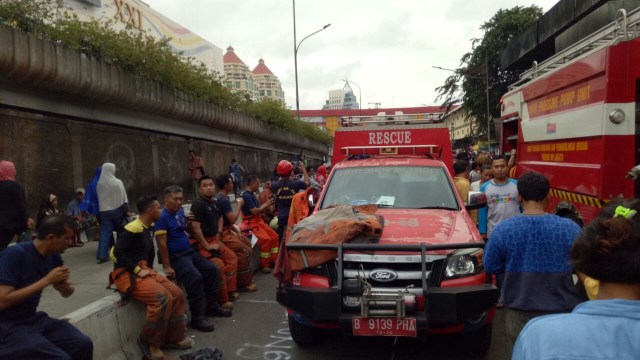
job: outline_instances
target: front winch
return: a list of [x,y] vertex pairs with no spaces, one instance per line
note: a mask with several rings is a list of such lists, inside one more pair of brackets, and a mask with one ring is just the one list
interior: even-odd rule
[[409,292],[407,287],[404,291],[391,292],[379,291],[373,291],[370,283],[364,277],[356,276],[361,283],[363,291],[360,299],[361,316],[365,318],[372,317],[390,317],[405,318],[408,307],[411,312],[415,311],[416,300],[414,295]]
[[405,299],[404,294],[400,291],[397,293],[364,293],[361,302],[361,316],[366,318],[369,317],[385,317],[394,316],[400,318],[405,317]]

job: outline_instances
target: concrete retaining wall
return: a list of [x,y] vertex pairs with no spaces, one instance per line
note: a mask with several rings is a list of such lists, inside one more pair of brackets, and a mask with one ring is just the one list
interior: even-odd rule
[[30,212],[34,218],[41,200],[49,193],[57,194],[63,209],[72,198],[74,188],[88,184],[94,175],[96,168],[105,162],[116,163],[116,175],[123,180],[131,205],[143,194],[160,195],[163,188],[172,184],[180,185],[186,191],[185,198],[193,198],[193,189],[187,163],[189,149],[196,149],[203,155],[205,171],[212,176],[226,174],[232,158],[236,158],[249,172],[260,176],[263,180],[269,178],[277,161],[282,158],[290,159],[293,155],[278,151],[236,146],[201,140],[190,140],[180,137],[66,118],[58,116],[0,107],[0,159],[12,160],[16,165],[18,182],[24,187]]
[[71,199],[74,188],[87,185],[99,165],[113,161],[117,167],[117,176],[123,180],[132,204],[143,194],[159,194],[166,185],[177,184],[187,190],[186,197],[193,197],[187,163],[189,149],[200,151],[204,158],[206,172],[211,175],[226,174],[231,158],[236,158],[248,171],[265,179],[271,174],[279,159],[292,159],[301,151],[314,160],[313,165],[319,165],[328,151],[327,146],[269,127],[264,123],[239,112],[221,108],[210,102],[196,99],[160,84],[131,77],[119,69],[58,45],[0,24],[0,158],[16,162],[18,181],[24,186],[30,211],[34,217],[40,201],[46,194],[55,193],[60,197],[60,205],[65,206]]
[[63,317],[94,341],[94,360],[109,360],[138,359],[142,358],[142,353],[137,344],[136,340],[141,332],[146,313],[145,307],[140,303],[133,301],[123,304],[118,293],[103,298],[79,309]]

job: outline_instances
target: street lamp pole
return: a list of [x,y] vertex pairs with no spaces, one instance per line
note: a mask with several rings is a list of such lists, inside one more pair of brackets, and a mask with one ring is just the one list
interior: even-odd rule
[[359,88],[359,115],[362,116],[361,107],[362,103],[361,96],[362,94],[360,86],[356,83],[355,82],[344,79],[343,79],[347,84],[351,83],[355,85]]
[[308,38],[329,27],[332,24],[327,24],[322,28],[310,34],[305,37],[297,44],[296,31],[296,19],[295,4],[295,0],[293,0],[293,13],[294,35],[294,67],[295,75],[296,97],[296,105],[297,117],[299,121],[300,119],[299,97],[298,82],[297,57],[297,55],[300,45]]

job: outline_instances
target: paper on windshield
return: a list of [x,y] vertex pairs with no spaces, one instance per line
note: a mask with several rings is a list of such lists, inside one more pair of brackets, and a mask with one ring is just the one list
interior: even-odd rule
[[376,203],[378,205],[389,206],[393,206],[395,202],[395,196],[380,196]]

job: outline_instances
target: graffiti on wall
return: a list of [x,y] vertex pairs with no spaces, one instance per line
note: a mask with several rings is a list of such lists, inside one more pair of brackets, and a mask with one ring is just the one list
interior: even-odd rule
[[107,150],[106,157],[107,162],[115,163],[116,167],[116,176],[123,181],[125,188],[128,189],[134,186],[136,181],[135,160],[134,152],[128,144],[123,142],[113,142]]

